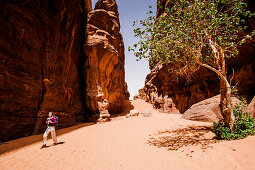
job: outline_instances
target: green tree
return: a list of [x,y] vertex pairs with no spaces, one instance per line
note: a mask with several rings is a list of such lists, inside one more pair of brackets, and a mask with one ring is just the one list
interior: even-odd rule
[[[187,74],[197,66],[202,66],[216,73],[220,79],[220,89],[221,99],[220,101],[221,111],[224,118],[224,121],[232,130],[235,119],[235,117],[231,109],[231,104],[230,97],[231,89],[226,74],[226,70],[225,59],[234,56],[238,54],[238,50],[237,46],[243,43],[254,35],[255,31],[251,32],[251,34],[241,37],[240,34],[243,30],[247,28],[245,25],[245,18],[255,15],[244,8],[248,5],[241,0],[172,0],[172,7],[169,9],[165,9],[165,12],[157,18],[153,14],[151,10],[148,12],[149,16],[138,23],[140,27],[134,28],[135,37],[141,38],[139,42],[134,44],[133,47],[129,47],[134,53],[139,59],[144,58],[148,58],[151,63],[160,63],[174,67],[176,71]],[[134,22],[134,26],[136,25],[138,21]]]

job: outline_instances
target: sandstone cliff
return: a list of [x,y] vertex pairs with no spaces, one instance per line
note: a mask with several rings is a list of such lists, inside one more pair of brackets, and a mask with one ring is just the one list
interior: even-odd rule
[[[110,103],[110,111],[117,112],[121,110],[121,106],[124,94],[124,56],[123,43],[119,29],[118,15],[115,10],[112,12],[101,9],[91,13],[87,20],[87,15],[92,9],[91,0],[51,0],[41,1],[37,0],[29,1],[9,1],[5,0],[0,2],[0,102],[0,141],[7,140],[28,135],[40,133],[45,129],[45,120],[49,111],[54,112],[59,118],[59,128],[70,126],[78,122],[93,120],[94,115],[85,108],[93,108],[91,101],[86,102],[87,95],[85,91],[92,81],[96,81],[101,83],[104,94]],[[94,74],[94,67],[99,68],[99,65],[87,62],[87,57],[84,53],[84,46],[85,42],[93,42],[90,46],[100,61],[102,61],[100,65],[100,77],[83,76],[89,73]],[[102,45],[92,45],[98,43],[98,36],[105,37],[104,42],[109,37],[109,49]],[[96,36],[91,35],[93,29],[97,30],[96,27],[100,28]],[[85,33],[88,19],[91,25]],[[98,91],[90,91],[96,94]],[[102,1],[98,4],[104,5]]]
[[[86,96],[87,106],[92,113],[100,113],[102,118],[102,114],[107,117],[109,116],[108,111],[112,114],[122,112],[123,101],[127,98],[128,94],[126,89],[124,69],[124,64],[125,60],[124,53],[124,45],[121,33],[120,32],[120,27],[119,16],[116,2],[113,0],[100,0],[96,3],[95,10],[88,13],[87,30],[87,40],[84,47],[85,54],[88,56],[85,67],[86,85]],[[104,103],[109,103],[108,107],[103,109],[99,106],[104,100]]]
[[[138,96],[152,103],[156,108],[156,104],[159,97],[163,98],[166,97],[172,99],[176,106],[180,111],[182,113],[186,111],[189,107],[198,102],[214,96],[219,94],[219,81],[217,75],[205,68],[201,68],[194,73],[188,82],[185,77],[179,77],[178,75],[168,72],[168,68],[172,68],[169,66],[156,65],[150,64],[151,72],[147,77],[145,81],[145,87],[139,92],[143,92]],[[238,91],[238,95],[244,96],[250,101],[255,93],[254,89],[255,85],[255,43],[251,41],[239,47],[240,51],[240,55],[227,61],[228,69],[227,71],[229,80],[234,76],[232,83],[232,85],[236,85]],[[173,1],[169,0],[158,0],[162,7],[158,9],[157,15],[161,15],[166,7],[171,7]],[[250,18],[248,21],[249,29],[248,31],[255,29],[255,18]],[[254,11],[255,5],[252,0],[248,0],[248,9]]]

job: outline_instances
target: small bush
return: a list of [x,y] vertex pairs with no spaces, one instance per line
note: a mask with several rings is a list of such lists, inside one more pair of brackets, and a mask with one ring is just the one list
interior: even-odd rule
[[227,125],[226,126],[223,120],[221,120],[218,122],[213,124],[214,130],[215,135],[216,133],[216,138],[222,140],[230,140],[241,139],[246,137],[249,135],[254,135],[255,133],[255,126],[254,119],[249,114],[246,110],[247,103],[245,99],[241,99],[243,100],[241,101],[232,108],[236,119],[234,124],[234,128],[232,133],[230,129]]

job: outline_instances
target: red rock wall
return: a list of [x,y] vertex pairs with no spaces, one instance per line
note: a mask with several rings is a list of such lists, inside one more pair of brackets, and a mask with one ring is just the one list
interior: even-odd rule
[[86,20],[87,12],[91,10],[91,1],[73,0],[51,0],[41,1],[37,0],[21,1],[10,1],[4,0],[0,2],[0,96],[0,141],[10,139],[42,132],[45,128],[45,119],[49,111],[55,112],[59,119],[59,128],[69,126],[79,121],[84,121],[84,98],[81,83],[84,75],[80,72],[80,61],[82,61],[81,48],[84,41],[81,34],[85,32]]
[[[168,97],[172,98],[176,106],[180,111],[182,113],[188,109],[189,107],[198,102],[216,95],[219,94],[219,82],[218,77],[214,73],[207,69],[203,68],[199,69],[196,73],[192,75],[190,81],[186,81],[186,78],[181,78],[174,74],[169,73],[168,70],[171,66],[165,66],[151,65],[151,73],[147,77],[145,83],[145,87],[141,91],[143,92],[139,97],[149,101],[155,105],[158,98],[161,96],[163,97],[167,95]],[[240,55],[227,61],[228,69],[228,76],[230,81],[233,74],[232,68],[234,71],[234,78],[232,82],[232,86],[237,84],[238,94],[245,97],[250,101],[255,93],[254,86],[255,88],[255,46],[254,42],[249,42],[240,47]],[[161,3],[162,9],[158,8],[158,16],[164,11],[164,8],[171,6],[171,0],[158,0],[158,3]],[[255,29],[255,18],[250,18],[248,21],[249,29],[248,31]],[[248,0],[248,6],[250,10],[254,11],[255,7],[253,0]]]
[[86,88],[86,104],[88,109],[93,113],[98,113],[99,109],[98,104],[103,102],[104,98],[108,101],[109,105],[108,109],[110,114],[118,113],[122,111],[123,102],[128,96],[125,83],[125,79],[124,64],[125,60],[124,53],[124,45],[120,29],[119,16],[116,2],[113,0],[99,0],[96,5],[94,11],[92,11],[88,14],[87,31],[87,40],[84,49],[87,58],[85,66]]
[[117,9],[117,4],[113,1],[99,1],[96,6],[96,10],[92,12],[92,7],[91,0],[51,0],[41,1],[37,0],[19,1],[12,1],[2,0],[0,4],[0,101],[0,141],[4,141],[28,135],[41,133],[46,129],[45,121],[49,111],[51,111],[59,117],[59,128],[70,126],[78,122],[91,121],[95,121],[95,116],[98,106],[94,97],[98,97],[106,100],[101,104],[103,108],[109,109],[110,113],[117,113],[122,111],[123,100],[128,97],[124,76],[124,47],[122,37],[119,31],[120,27]]

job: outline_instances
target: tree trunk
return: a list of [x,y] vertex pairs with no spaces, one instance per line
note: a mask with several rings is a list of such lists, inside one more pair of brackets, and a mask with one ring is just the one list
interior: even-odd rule
[[231,131],[233,131],[233,126],[235,121],[235,117],[232,111],[231,106],[231,97],[230,99],[231,91],[230,84],[228,83],[225,72],[225,65],[223,65],[223,72],[221,69],[220,71],[206,64],[201,63],[198,59],[199,58],[195,58],[198,64],[215,72],[220,78],[220,93],[221,95],[220,100],[220,104],[221,112],[223,116],[224,120],[224,123],[230,127]]
[[231,91],[230,85],[228,82],[226,74],[225,61],[225,57],[223,49],[219,46],[217,48],[217,43],[211,40],[211,38],[210,35],[208,38],[210,48],[211,47],[214,58],[218,67],[218,70],[206,64],[201,63],[198,59],[196,59],[198,63],[199,64],[213,71],[219,76],[220,80],[220,93],[221,95],[220,100],[220,104],[221,112],[223,116],[224,120],[224,123],[230,127],[231,131],[233,131],[234,121],[235,123],[235,117],[232,111],[231,106],[231,97],[230,99]]
[[235,117],[231,108],[231,97],[230,99],[231,93],[231,89],[229,84],[226,80],[221,78],[220,83],[220,104],[221,112],[223,116],[224,120],[224,123],[230,127],[231,131],[233,130],[233,126],[235,121]]
[[224,118],[224,123],[230,127],[231,131],[233,131],[233,127],[235,119],[234,115],[231,108],[231,89],[230,85],[227,80],[226,70],[225,63],[225,56],[222,48],[220,47],[218,48],[219,54],[219,69],[224,78],[220,77],[220,93],[221,95],[220,100],[220,104],[221,112]]

